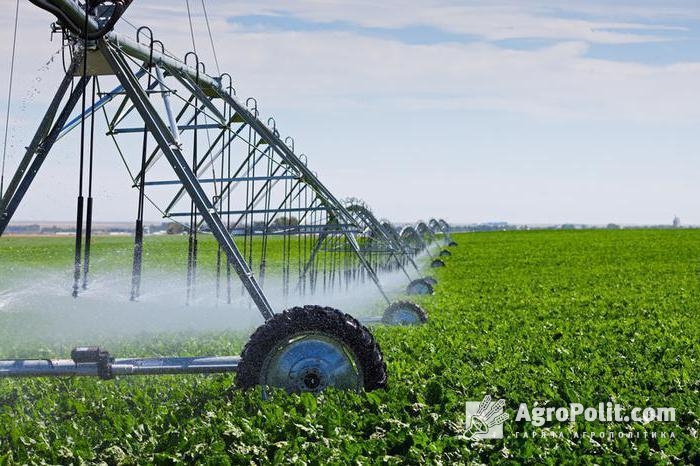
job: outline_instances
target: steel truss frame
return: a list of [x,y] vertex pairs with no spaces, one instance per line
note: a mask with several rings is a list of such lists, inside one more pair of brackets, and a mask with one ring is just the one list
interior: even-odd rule
[[368,253],[376,253],[387,256],[383,264],[391,269],[393,266],[398,267],[407,278],[409,282],[420,277],[412,277],[407,270],[407,265],[410,265],[417,274],[421,274],[419,268],[398,237],[392,227],[389,229],[379,221],[366,203],[356,199],[349,199],[346,206],[353,215],[357,222],[365,228],[364,235],[367,241],[365,249]]
[[[336,227],[331,231],[325,227],[305,230],[309,233],[341,235],[383,297],[389,301],[373,267],[366,260],[354,235],[362,229],[343,205],[281,138],[275,128],[270,128],[258,118],[256,109],[250,109],[222,87],[221,78],[212,78],[199,70],[153,49],[111,32],[94,45],[121,84],[110,92],[104,94],[94,106],[86,109],[86,114],[102,109],[117,97],[123,97],[109,125],[108,135],[148,132],[158,144],[146,162],[146,172],[164,155],[178,180],[146,181],[145,186],[178,185],[182,186],[163,213],[171,219],[191,214],[172,210],[186,193],[196,207],[197,227],[205,225],[215,238],[263,317],[268,320],[274,312],[246,259],[233,241],[231,233],[248,214],[271,214],[267,226],[281,213],[297,212],[305,215],[313,211],[324,212]],[[58,109],[73,78],[79,71],[83,52],[75,56],[16,172],[0,204],[0,237],[6,228],[56,141],[78,126],[80,115],[68,122],[68,118],[92,77],[81,78],[57,118]],[[247,127],[254,132],[258,141],[232,178],[200,178],[210,166]],[[265,188],[281,181],[294,181],[295,185],[289,195],[296,199],[306,192],[312,195],[311,204],[298,208],[257,208]],[[220,131],[195,167],[189,166],[179,138],[184,131],[215,128]],[[250,205],[241,210],[227,211],[219,208],[239,183],[258,180],[263,184],[256,192]],[[173,77],[192,93],[176,117],[167,98],[170,91],[164,81],[165,76]],[[192,101],[197,101],[197,111],[204,112],[215,123],[195,125],[192,115],[184,125],[177,123],[185,116]],[[277,167],[270,176],[252,176],[247,172],[274,156]],[[149,97],[159,85],[165,102],[167,121],[161,116]],[[144,122],[144,128],[119,128],[120,124],[135,110]],[[208,183],[225,183],[222,191],[211,200],[201,185]],[[214,103],[215,98],[233,110],[228,118]],[[224,225],[222,215],[239,215],[232,225]],[[150,86],[144,86],[139,79],[150,74],[155,75]],[[144,64],[134,72],[128,61],[144,60]],[[138,173],[134,180],[135,187],[146,173]]]
[[[418,270],[394,230],[393,235],[365,208],[347,207],[334,196],[294,151],[293,142],[283,141],[272,120],[267,124],[260,120],[256,107],[240,101],[231,90],[223,86],[223,77],[208,76],[198,59],[194,66],[155,49],[153,37],[147,46],[111,31],[88,43],[88,47],[78,48],[66,73],[0,202],[0,237],[5,230],[56,142],[83,122],[86,114],[93,114],[118,98],[122,98],[108,126],[108,135],[145,133],[157,143],[134,180],[134,186],[181,186],[164,212],[167,219],[184,215],[174,210],[180,200],[189,197],[192,205],[190,228],[209,230],[265,321],[272,319],[275,313],[248,261],[235,242],[231,232],[250,214],[265,214],[267,229],[279,213],[297,212],[288,203],[305,197],[304,206],[297,211],[305,216],[321,211],[326,216],[323,224],[288,226],[287,232],[311,231],[319,236],[311,256],[314,257],[328,236],[340,237],[385,299],[389,302],[374,268],[367,259],[355,234],[370,228],[405,272],[402,261],[407,259]],[[37,376],[97,376],[108,379],[118,375],[234,372],[241,361],[240,357],[115,359],[96,347],[75,348],[71,360],[22,360],[0,361],[0,377]],[[246,129],[253,135],[247,157],[231,176],[204,178],[205,172]],[[58,9],[75,24],[86,24],[86,35],[98,32],[102,26],[73,0],[31,0],[37,5],[52,12]],[[106,94],[99,90],[100,99],[75,119],[68,121],[79,99],[85,95],[88,84],[99,74],[114,74],[120,85]],[[184,131],[213,130],[220,131],[202,157],[189,164],[180,138]],[[240,183],[263,183],[252,195],[244,210],[223,209],[224,203]],[[146,175],[162,156],[166,160],[177,180],[146,180]],[[279,182],[291,184],[278,208],[271,207],[262,192]],[[166,78],[174,78],[189,94],[182,109],[176,115],[170,99],[176,92],[166,84]],[[100,73],[83,71],[81,66],[88,58],[99,62]],[[121,127],[133,113],[143,121],[143,127]],[[164,117],[151,100],[151,95],[161,95],[165,111]],[[268,162],[269,173],[265,176],[256,175],[255,166]],[[203,186],[221,184],[221,189],[211,198]],[[233,225],[223,220],[224,216],[238,215]],[[77,84],[67,93],[76,76],[80,76]],[[204,115],[205,123],[198,122],[198,115]],[[73,36],[75,44],[80,44],[80,37]],[[148,77],[148,85],[140,82]],[[223,103],[224,111],[216,104]],[[194,107],[194,115],[187,114]]]

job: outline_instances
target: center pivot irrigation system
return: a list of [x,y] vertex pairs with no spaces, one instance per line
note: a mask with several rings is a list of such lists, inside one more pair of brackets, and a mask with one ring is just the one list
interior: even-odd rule
[[[417,262],[420,254],[429,254],[432,268],[446,265],[429,250],[433,244],[453,246],[448,224],[439,219],[398,230],[387,221],[379,221],[368,206],[357,200],[339,201],[308,166],[306,157],[295,152],[293,138],[282,138],[272,117],[263,123],[254,98],[242,101],[237,97],[229,74],[213,78],[192,51],[181,60],[170,54],[147,26],[138,29],[134,40],[112,30],[132,0],[30,0],[34,4],[58,17],[52,31],[61,32],[68,61],[65,75],[0,202],[0,232],[1,236],[56,142],[75,129],[80,131],[79,195],[77,201],[73,297],[88,289],[93,207],[93,162],[97,151],[96,120],[103,118],[107,136],[112,139],[138,193],[130,299],[138,301],[141,291],[145,205],[148,201],[168,219],[181,224],[188,235],[186,302],[197,293],[199,235],[211,234],[218,243],[215,274],[217,298],[228,303],[247,294],[266,321],[253,334],[240,356],[116,359],[98,347],[75,347],[69,360],[0,360],[0,377],[57,376],[96,376],[107,379],[123,375],[210,373],[236,372],[239,387],[278,387],[291,392],[318,391],[328,387],[366,391],[386,386],[386,366],[377,343],[363,323],[415,324],[427,321],[425,312],[411,301],[391,302],[380,277],[398,274],[407,280],[406,294],[431,294],[437,281],[422,276]],[[262,288],[281,289],[283,296],[317,296],[349,289],[364,281],[374,287],[388,305],[382,317],[360,320],[329,307],[309,305],[276,313]],[[137,163],[129,162],[121,141],[130,137],[139,150]],[[171,200],[161,207],[151,198],[154,190]],[[87,183],[87,202],[84,196],[84,178]],[[444,248],[436,256],[450,255]]]

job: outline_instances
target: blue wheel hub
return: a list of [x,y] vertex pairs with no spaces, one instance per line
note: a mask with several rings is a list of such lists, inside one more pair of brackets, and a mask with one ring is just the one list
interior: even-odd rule
[[363,375],[355,356],[343,343],[329,336],[318,333],[298,334],[287,341],[281,343],[273,349],[263,363],[260,375],[260,384],[264,387],[273,387],[283,389],[290,393],[309,392],[319,392],[329,387],[333,387],[343,390],[351,390],[360,391],[363,385]]

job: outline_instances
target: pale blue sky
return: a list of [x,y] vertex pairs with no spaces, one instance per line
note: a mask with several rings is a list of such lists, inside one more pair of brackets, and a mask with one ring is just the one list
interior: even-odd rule
[[[697,179],[700,174],[700,5],[690,1],[461,1],[240,1],[206,0],[222,70],[232,74],[240,96],[257,96],[263,117],[274,115],[282,134],[291,136],[327,185],[341,197],[363,197],[378,214],[401,222],[441,215],[454,223],[505,221],[516,223],[669,223],[676,214],[686,223],[700,224]],[[19,160],[18,148],[26,144],[60,75],[60,64],[45,72],[37,71],[60,44],[49,41],[50,16],[25,1],[21,5],[18,74],[15,90],[10,171]],[[76,189],[72,173],[75,157],[68,140],[59,147],[16,218],[70,220]],[[170,50],[182,55],[191,48],[184,1],[136,0],[126,18],[136,25],[149,24]],[[103,220],[132,220],[132,192],[110,153],[101,164],[97,217]],[[192,0],[198,50],[211,70],[215,69],[201,12],[201,0]],[[13,0],[2,0],[2,43],[10,43]],[[0,73],[0,101],[4,112],[7,73]],[[9,47],[0,48],[0,63],[9,65]],[[124,24],[120,30],[131,34],[134,30]],[[157,221],[154,211],[146,216]]]

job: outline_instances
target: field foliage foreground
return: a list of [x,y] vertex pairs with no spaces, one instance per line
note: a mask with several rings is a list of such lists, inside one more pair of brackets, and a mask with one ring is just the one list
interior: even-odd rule
[[[700,231],[659,231],[514,232],[454,235],[459,245],[436,276],[439,281],[436,294],[422,301],[431,318],[427,325],[410,328],[374,328],[388,364],[390,383],[388,390],[359,394],[328,391],[319,396],[277,394],[263,402],[259,392],[242,393],[232,389],[234,376],[138,377],[105,382],[89,379],[43,380],[0,380],[0,465],[29,463],[190,464],[296,463],[301,464],[454,464],[476,462],[542,462],[551,464],[660,463],[700,464],[700,283],[698,279]],[[676,423],[547,422],[542,428],[513,420],[519,405],[558,407],[574,402],[593,407],[609,401],[632,407],[674,407]],[[145,336],[115,342],[120,355],[237,354],[245,342],[245,334],[221,331],[207,334]],[[481,400],[484,395],[506,399],[505,439],[473,441],[464,437],[464,402]],[[64,254],[50,240],[0,239],[0,284],[12,266],[33,263],[15,251],[39,240],[46,258]],[[25,351],[23,337],[12,329],[17,317],[9,308],[0,316],[1,358]],[[48,344],[35,357],[52,350],[65,357],[68,347]],[[605,432],[605,438],[590,438],[590,432]],[[633,432],[633,439],[618,434]]]

